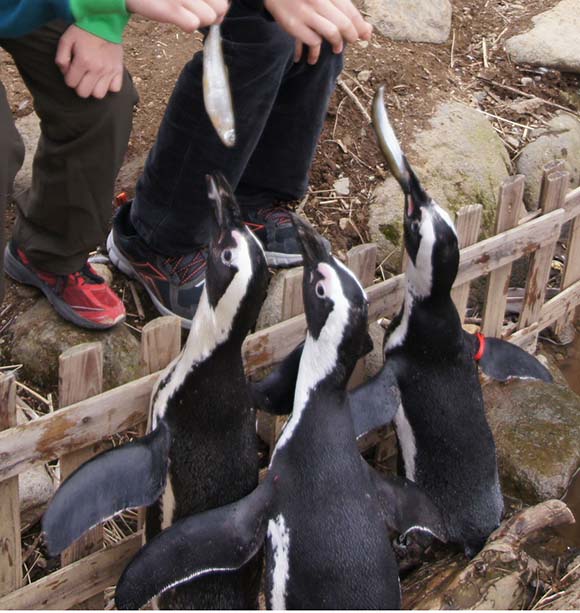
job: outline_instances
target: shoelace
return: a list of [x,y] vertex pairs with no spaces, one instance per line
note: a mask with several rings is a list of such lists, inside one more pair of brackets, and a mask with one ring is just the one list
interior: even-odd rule
[[179,285],[183,285],[189,281],[207,266],[207,257],[201,250],[191,259],[188,258],[191,256],[172,256],[164,259],[164,264],[170,268],[172,274],[177,274],[180,280]]
[[285,208],[281,207],[270,207],[259,210],[258,214],[262,216],[264,220],[271,220],[278,225],[283,225],[291,223],[291,218],[289,212]]

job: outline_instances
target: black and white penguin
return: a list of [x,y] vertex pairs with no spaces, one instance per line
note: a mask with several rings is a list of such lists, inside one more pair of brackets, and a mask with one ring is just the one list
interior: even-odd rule
[[[373,121],[381,148],[405,195],[404,228],[405,245],[408,256],[406,275],[406,294],[403,307],[386,332],[384,344],[385,366],[377,376],[358,390],[359,400],[352,405],[356,421],[368,430],[372,424],[388,423],[393,416],[406,476],[428,494],[442,512],[450,541],[460,544],[468,556],[475,555],[499,523],[503,510],[494,441],[485,415],[476,359],[485,373],[502,381],[514,376],[551,380],[550,374],[536,359],[517,347],[501,340],[476,337],[464,332],[450,293],[458,270],[459,252],[455,228],[447,212],[435,203],[423,189],[402,151],[387,117],[381,86],[373,101]],[[398,384],[400,399],[392,394],[389,387],[394,381]]]
[[[220,174],[208,178],[209,195],[215,214],[215,225],[209,249],[205,288],[191,326],[187,342],[181,353],[164,371],[152,396],[149,434],[145,437],[92,459],[73,474],[59,489],[43,519],[43,527],[50,552],[56,554],[93,525],[127,507],[147,505],[146,536],[148,540],[181,518],[239,500],[254,490],[258,483],[258,457],[253,394],[244,374],[241,350],[244,339],[255,323],[266,292],[269,275],[262,246],[245,225],[230,187]],[[251,563],[236,572],[208,577],[194,583],[184,583],[162,595],[159,607],[175,609],[256,609],[262,559],[257,555]],[[149,575],[136,578],[137,583],[148,583]],[[170,562],[161,556],[156,565],[164,566]]]
[[[266,596],[269,609],[395,609],[401,606],[397,564],[385,528],[385,518],[399,520],[408,515],[414,522],[414,508],[422,495],[413,485],[388,485],[360,458],[345,386],[357,360],[372,346],[367,330],[367,298],[354,275],[334,257],[311,227],[294,217],[294,223],[301,241],[304,263],[303,293],[308,330],[300,361],[293,410],[274,451],[267,476],[252,494],[233,504],[181,520],[145,546],[126,569],[117,586],[116,603],[122,609],[141,607],[157,594],[189,578],[230,572],[247,564],[266,542]],[[147,585],[138,579],[149,575]],[[388,499],[400,496],[396,503]]]

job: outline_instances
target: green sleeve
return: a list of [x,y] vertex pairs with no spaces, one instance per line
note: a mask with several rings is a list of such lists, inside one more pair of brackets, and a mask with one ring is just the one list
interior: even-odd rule
[[125,0],[70,0],[70,5],[75,21],[75,25],[93,34],[113,43],[121,43],[123,31],[129,21],[130,15],[126,9]]

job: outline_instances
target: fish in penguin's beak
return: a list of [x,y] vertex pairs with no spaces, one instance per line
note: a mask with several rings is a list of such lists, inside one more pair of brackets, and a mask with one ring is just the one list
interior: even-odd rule
[[294,214],[291,214],[292,223],[297,233],[299,243],[303,257],[304,266],[311,269],[315,268],[320,262],[331,262],[332,257],[328,246],[323,240],[316,230],[306,221]]
[[405,216],[410,219],[420,218],[420,208],[431,204],[431,199],[422,187],[416,175],[403,152],[388,117],[384,101],[384,86],[380,86],[374,96],[372,107],[372,121],[379,145],[391,172],[398,182],[405,195]]
[[213,209],[215,224],[214,228],[218,236],[225,230],[230,230],[234,228],[243,229],[244,225],[239,206],[236,200],[232,189],[228,182],[222,173],[217,172],[210,175],[206,175],[206,179],[208,188],[208,197]]

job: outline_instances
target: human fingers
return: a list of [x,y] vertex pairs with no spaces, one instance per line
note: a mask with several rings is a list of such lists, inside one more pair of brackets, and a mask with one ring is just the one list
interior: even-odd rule
[[229,6],[228,0],[205,0],[206,4],[208,4],[216,13],[218,19],[222,20],[228,10]]
[[107,93],[111,91],[112,75],[108,74],[103,76],[95,81],[92,91],[89,95],[93,96],[95,98],[100,99],[104,98]]
[[295,63],[299,62],[302,56],[303,52],[303,42],[296,38],[295,42],[294,61]]
[[87,67],[81,59],[77,57],[73,57],[69,67],[65,75],[65,82],[70,88],[76,89],[79,84],[84,76],[87,72]]
[[122,70],[114,75],[109,85],[108,91],[115,93],[119,92],[122,89],[124,75]]
[[75,88],[77,95],[82,98],[87,98],[92,95],[94,90],[97,83],[100,79],[99,75],[95,73],[87,72],[83,76],[78,84]]
[[61,37],[57,48],[57,52],[55,58],[55,62],[63,74],[66,74],[70,66],[72,58],[72,40],[67,36],[65,32]]
[[200,0],[196,0],[193,11],[197,16],[200,22],[200,27],[206,27],[214,24],[217,20],[218,16],[215,10],[208,4],[204,1]]
[[308,57],[307,61],[309,65],[315,65],[317,62],[320,56],[321,49],[321,45],[317,45],[309,47]]
[[314,7],[317,13],[326,19],[337,27],[343,40],[345,40],[350,43],[356,42],[359,38],[359,34],[351,19],[343,12],[330,0],[315,0]]
[[370,23],[366,22],[360,12],[350,0],[329,0],[348,17],[355,28],[360,38],[369,39],[372,32],[372,27]]
[[340,53],[343,49],[343,39],[341,34],[336,25],[317,13],[313,13],[310,17],[307,25],[331,44],[334,53]]
[[301,22],[294,22],[286,28],[284,25],[280,24],[290,34],[307,46],[313,46],[321,44],[322,40],[321,36],[311,28]]

